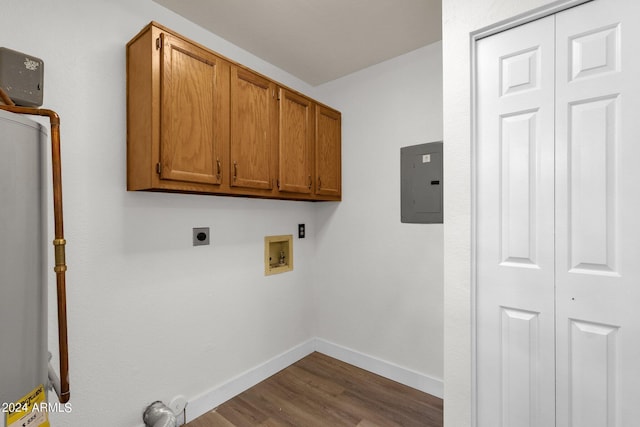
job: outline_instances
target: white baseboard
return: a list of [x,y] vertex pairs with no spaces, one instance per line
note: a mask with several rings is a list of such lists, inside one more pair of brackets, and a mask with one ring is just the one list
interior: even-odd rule
[[421,373],[375,357],[353,350],[325,340],[320,338],[315,338],[315,350],[339,360],[392,380],[440,398],[443,398],[443,390],[444,386],[442,380],[433,378]]
[[400,366],[333,343],[320,338],[312,338],[273,358],[243,373],[228,381],[205,392],[189,400],[186,410],[187,418],[185,422],[189,422],[202,415],[294,363],[315,351],[319,352],[405,385],[438,397],[443,398],[443,381]]
[[189,422],[255,385],[294,363],[315,351],[315,339],[310,339],[275,357],[239,375],[232,379],[201,394],[189,400],[186,410],[187,417],[186,422]]

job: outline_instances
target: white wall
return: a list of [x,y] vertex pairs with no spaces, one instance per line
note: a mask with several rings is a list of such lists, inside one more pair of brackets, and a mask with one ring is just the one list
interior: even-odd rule
[[444,87],[444,147],[446,192],[445,197],[445,229],[444,238],[445,316],[444,367],[445,389],[445,427],[466,427],[471,425],[471,399],[472,331],[471,258],[471,95],[470,33],[534,9],[568,2],[543,0],[443,0],[443,51]]
[[[315,89],[148,0],[11,0],[3,2],[0,17],[0,45],[42,58],[45,63],[45,106],[60,113],[67,248],[70,358],[73,413],[51,415],[55,427],[140,426],[143,408],[156,398],[167,402],[178,393],[193,398],[315,336],[437,379],[442,379],[442,225],[401,225],[399,218],[399,148],[404,146],[442,139],[441,45],[432,45]],[[173,194],[126,192],[125,44],[152,19],[268,76],[343,110],[344,203],[309,203]],[[295,271],[280,275],[263,277],[263,236],[296,233],[298,223],[307,223],[307,239],[294,239]],[[191,227],[212,226],[211,247],[191,247]],[[50,303],[50,348],[56,351],[55,308]],[[54,295],[54,277],[51,271],[49,289]]]
[[443,257],[442,250],[443,224],[404,224],[400,222],[400,147],[442,140],[442,90],[441,43],[436,43],[318,87],[328,103],[342,111],[343,201],[339,204],[318,206],[316,213],[317,255],[315,269],[317,284],[315,291],[318,336],[336,343],[419,372],[437,379],[442,380],[443,304],[442,283]]
[[[311,271],[315,249],[314,204],[308,203],[190,195],[126,192],[125,44],[153,19],[232,58],[305,93],[310,88],[294,78],[162,8],[150,0],[46,0],[3,0],[0,16],[0,45],[41,57],[45,64],[45,106],[60,113],[67,246],[70,360],[73,413],[52,416],[56,427],[140,426],[143,407],[157,399],[166,401],[180,393],[190,398],[225,381],[314,336],[310,313]],[[308,238],[294,241],[296,267],[292,273],[263,277],[263,236],[296,233],[298,223],[308,223]],[[212,246],[194,248],[191,244],[191,227],[212,226]],[[49,269],[51,296],[55,301],[53,272]],[[51,348],[57,348],[54,327],[49,335]]]

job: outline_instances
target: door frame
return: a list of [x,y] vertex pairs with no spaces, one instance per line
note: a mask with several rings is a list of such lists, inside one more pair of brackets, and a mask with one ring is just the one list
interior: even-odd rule
[[553,15],[560,12],[594,0],[558,0],[546,5],[495,23],[477,30],[470,33],[471,95],[471,163],[470,167],[471,207],[471,258],[470,262],[471,304],[471,415],[471,427],[477,427],[478,401],[477,372],[478,372],[477,359],[477,269],[477,185],[478,157],[477,153],[478,135],[477,126],[478,120],[477,89],[477,42],[482,39],[527,23]]

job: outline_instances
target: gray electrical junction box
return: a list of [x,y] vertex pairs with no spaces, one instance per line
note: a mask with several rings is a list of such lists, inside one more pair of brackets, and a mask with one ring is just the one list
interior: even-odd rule
[[44,65],[41,59],[16,51],[6,48],[0,46],[0,86],[17,106],[41,106],[43,102],[43,71]]
[[401,148],[401,223],[443,223],[443,143],[439,141]]

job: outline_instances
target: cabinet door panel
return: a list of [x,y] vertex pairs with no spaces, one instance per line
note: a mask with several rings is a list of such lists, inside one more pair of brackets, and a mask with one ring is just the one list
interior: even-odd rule
[[221,150],[219,126],[222,112],[220,103],[216,99],[222,90],[219,69],[222,60],[207,52],[170,35],[162,34],[162,67],[161,96],[162,100],[161,117],[161,148],[160,153],[161,167],[160,174],[162,179],[201,183],[221,184]]
[[316,173],[316,194],[339,197],[341,194],[341,117],[340,113],[319,105],[316,109],[316,146],[315,151]]
[[311,155],[313,139],[312,117],[313,104],[310,100],[285,89],[281,88],[279,98],[279,191],[302,193],[307,194],[311,192],[312,183],[311,168]]
[[231,186],[267,189],[272,189],[272,155],[274,126],[273,122],[275,86],[272,82],[249,71],[234,66],[231,73],[231,161],[232,175]]

